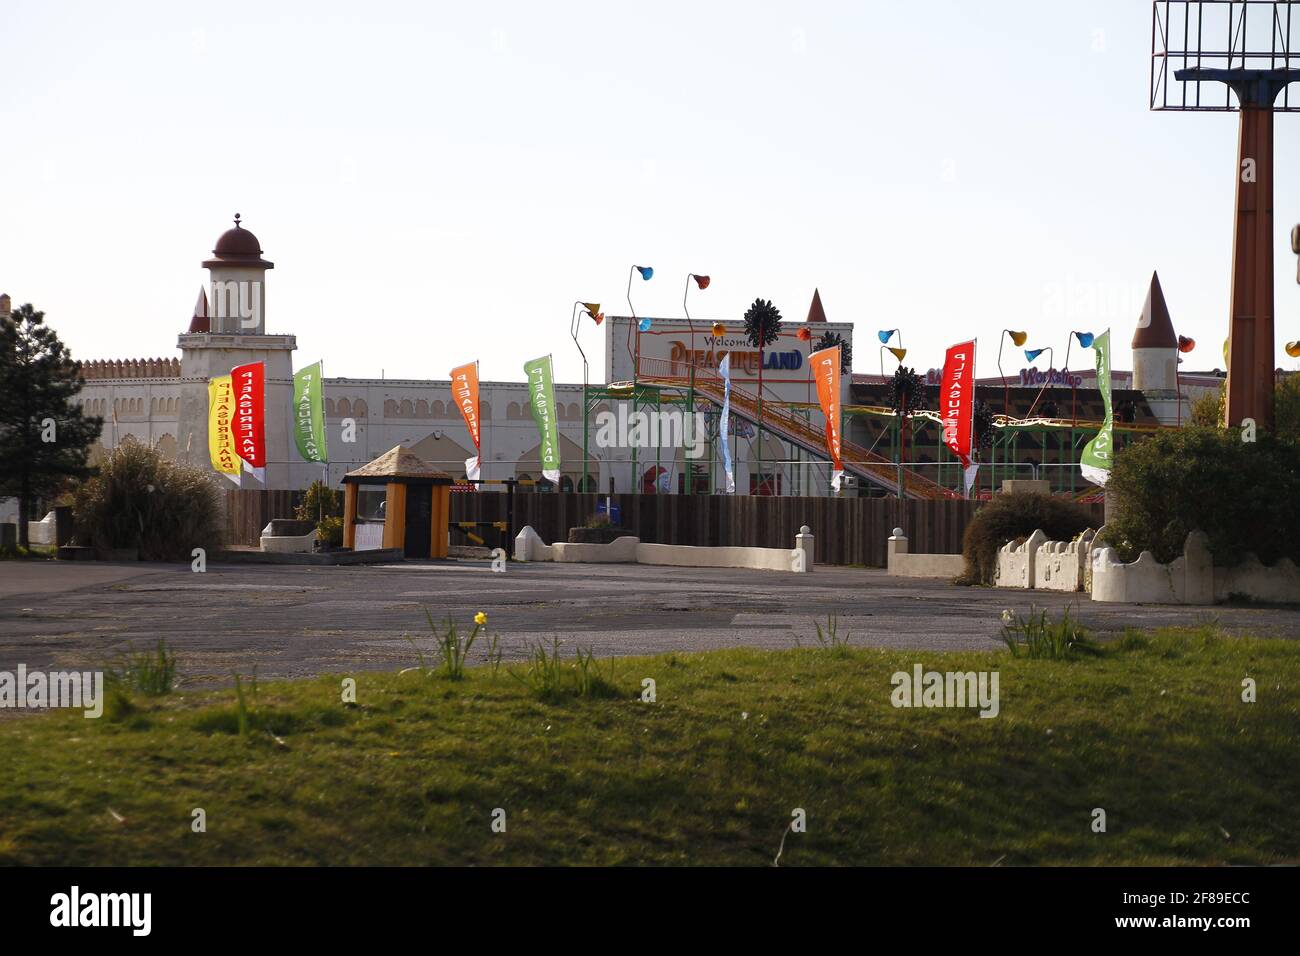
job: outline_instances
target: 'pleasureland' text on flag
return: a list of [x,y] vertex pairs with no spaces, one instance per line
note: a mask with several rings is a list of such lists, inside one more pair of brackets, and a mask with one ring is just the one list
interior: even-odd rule
[[843,474],[843,467],[841,455],[842,435],[840,392],[841,352],[839,345],[810,354],[809,361],[815,378],[819,402],[826,421],[826,434],[827,446],[832,462],[831,488],[836,491],[840,490]]
[[974,427],[974,376],[976,341],[972,340],[947,349],[941,381],[940,402],[943,442],[962,463],[967,491],[973,483],[978,466],[973,461]]
[[1109,329],[1094,339],[1093,346],[1096,352],[1096,376],[1099,389],[1102,395],[1104,407],[1104,420],[1100,431],[1083,449],[1080,464],[1082,476],[1094,484],[1104,486],[1108,480],[1113,460],[1113,418]]
[[211,464],[214,470],[238,484],[241,467],[240,460],[235,453],[231,425],[234,412],[234,401],[231,375],[213,377],[208,384],[209,409],[208,426],[208,440]]
[[544,477],[551,482],[559,482],[561,462],[553,382],[552,356],[548,355],[525,363],[524,370],[527,376],[532,413],[538,428],[540,439],[539,456]]
[[299,370],[294,375],[293,411],[294,415],[294,433],[297,450],[304,460],[324,464],[328,459],[324,422],[322,364],[318,362]]
[[451,389],[453,398],[463,417],[476,450],[476,455],[465,462],[467,478],[472,481],[480,478],[481,445],[480,441],[479,392],[479,381],[477,361],[454,368],[451,372]]
[[264,362],[254,362],[232,368],[231,376],[235,397],[235,414],[232,427],[236,454],[247,464],[250,470],[259,480],[264,481],[266,457],[264,419]]

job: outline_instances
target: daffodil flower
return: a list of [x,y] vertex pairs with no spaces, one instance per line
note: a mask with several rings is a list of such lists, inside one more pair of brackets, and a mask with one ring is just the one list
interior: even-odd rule
[[476,625],[481,626],[485,625],[487,621],[487,617],[485,613],[480,611],[475,616],[474,621]]

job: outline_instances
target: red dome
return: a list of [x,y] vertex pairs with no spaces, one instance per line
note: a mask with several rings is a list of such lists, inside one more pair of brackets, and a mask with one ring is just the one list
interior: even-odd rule
[[262,253],[259,242],[255,235],[237,224],[234,228],[228,230],[218,239],[213,251],[214,255],[223,257],[234,256],[243,256],[260,257]]
[[273,268],[273,264],[262,259],[263,254],[259,241],[255,235],[242,227],[239,214],[236,214],[234,228],[228,230],[220,236],[214,248],[212,258],[203,263],[204,268],[211,268],[222,265],[240,265]]

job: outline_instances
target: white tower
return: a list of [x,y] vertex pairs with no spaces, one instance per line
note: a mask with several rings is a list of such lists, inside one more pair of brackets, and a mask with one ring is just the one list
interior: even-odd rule
[[236,366],[259,361],[265,363],[265,394],[267,459],[264,486],[246,471],[241,479],[243,488],[300,488],[290,430],[292,387],[292,352],[297,348],[294,335],[268,335],[265,331],[265,274],[274,264],[263,259],[260,244],[255,235],[243,228],[237,213],[234,227],[221,235],[210,258],[201,263],[210,272],[211,288],[206,331],[197,307],[191,331],[180,335],[182,392],[178,441],[182,459],[210,466],[207,435],[209,378],[227,374]]
[[1173,327],[1157,274],[1153,272],[1147,298],[1131,344],[1133,357],[1133,388],[1142,391],[1157,418],[1164,424],[1173,424],[1179,419],[1178,406],[1181,401],[1177,381],[1178,340]]

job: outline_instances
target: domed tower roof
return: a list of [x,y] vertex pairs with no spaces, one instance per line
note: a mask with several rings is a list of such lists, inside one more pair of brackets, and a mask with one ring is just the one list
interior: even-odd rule
[[204,268],[210,268],[224,266],[243,266],[267,269],[273,268],[274,264],[263,259],[260,244],[256,236],[242,227],[240,214],[236,213],[234,219],[234,228],[228,230],[220,236],[213,250],[213,257],[201,263]]
[[1135,349],[1149,348],[1176,349],[1178,345],[1178,339],[1173,327],[1157,274],[1153,273],[1145,304],[1130,346]]

